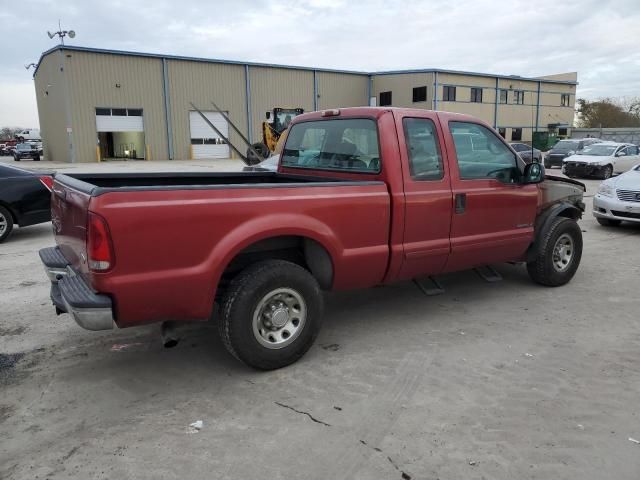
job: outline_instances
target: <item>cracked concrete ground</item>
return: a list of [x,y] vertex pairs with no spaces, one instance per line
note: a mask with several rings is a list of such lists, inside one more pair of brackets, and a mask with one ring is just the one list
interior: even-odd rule
[[[49,287],[36,251],[53,243],[49,224],[18,230],[0,249],[0,479],[124,478],[309,479],[637,479],[640,474],[640,446],[628,438],[640,439],[640,303],[637,284],[640,272],[640,225],[609,229],[599,226],[588,211],[581,223],[586,244],[581,267],[571,284],[554,290],[532,284],[521,266],[497,266],[505,280],[489,284],[470,271],[441,277],[446,294],[426,298],[414,284],[407,283],[361,291],[328,295],[325,322],[316,344],[300,362],[285,369],[266,373],[249,370],[226,353],[212,324],[188,325],[181,330],[184,338],[174,349],[162,349],[157,326],[102,332],[83,331],[66,315],[56,317],[48,299]],[[198,432],[188,426],[199,419],[204,425]],[[592,196],[598,182],[586,181]]]

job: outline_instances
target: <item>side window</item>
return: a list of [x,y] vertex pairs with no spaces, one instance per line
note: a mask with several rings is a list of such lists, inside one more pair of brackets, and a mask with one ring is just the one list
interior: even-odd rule
[[521,174],[516,156],[491,130],[479,124],[463,122],[450,122],[449,126],[455,147],[458,166],[461,179],[476,179],[493,178],[505,183],[515,183],[519,181]]
[[442,160],[439,149],[435,127],[432,121],[428,119],[414,118],[404,118],[403,123],[405,137],[408,153],[411,177],[415,180],[437,180],[443,178],[443,171]]

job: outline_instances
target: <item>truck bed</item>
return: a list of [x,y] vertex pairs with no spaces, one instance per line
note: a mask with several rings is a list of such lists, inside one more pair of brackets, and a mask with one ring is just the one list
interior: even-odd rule
[[[55,177],[52,199],[53,226],[59,250],[75,272],[83,277],[91,289],[114,298],[114,318],[119,326],[166,320],[205,320],[211,313],[215,293],[227,267],[232,268],[243,254],[255,255],[255,250],[302,244],[302,238],[310,239],[323,247],[334,261],[329,289],[365,288],[382,281],[388,266],[391,202],[387,186],[383,181],[359,181],[309,176],[287,175],[268,172],[237,173],[189,173],[59,174]],[[88,269],[86,245],[88,212],[98,215],[106,221],[112,239],[115,258],[114,266],[107,273],[92,272]],[[272,246],[266,239],[277,239],[277,246]]]

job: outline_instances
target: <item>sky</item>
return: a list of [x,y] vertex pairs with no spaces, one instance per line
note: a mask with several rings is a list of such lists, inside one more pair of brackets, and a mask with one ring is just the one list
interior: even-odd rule
[[47,37],[47,31],[57,31],[60,18],[63,30],[74,29],[76,37],[66,42],[78,46],[258,62],[367,71],[376,71],[419,68],[437,68],[509,75],[536,76],[574,71],[578,72],[577,98],[630,97],[640,96],[640,11],[637,0],[606,1],[540,0],[497,2],[490,0],[371,0],[186,0],[176,1],[104,0],[0,0],[0,22],[5,40],[0,59],[0,126],[38,127],[38,120],[32,72],[25,69],[25,65],[39,60],[41,53],[59,42]]

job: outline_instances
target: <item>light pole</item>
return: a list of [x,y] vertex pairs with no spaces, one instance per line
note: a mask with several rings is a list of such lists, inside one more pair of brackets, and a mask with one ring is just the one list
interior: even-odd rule
[[74,38],[76,34],[74,30],[62,30],[60,23],[60,19],[59,22],[59,30],[55,32],[51,32],[47,31],[47,33],[50,39],[52,39],[56,36],[60,37],[61,44],[64,45],[64,37],[67,36],[72,39]]

